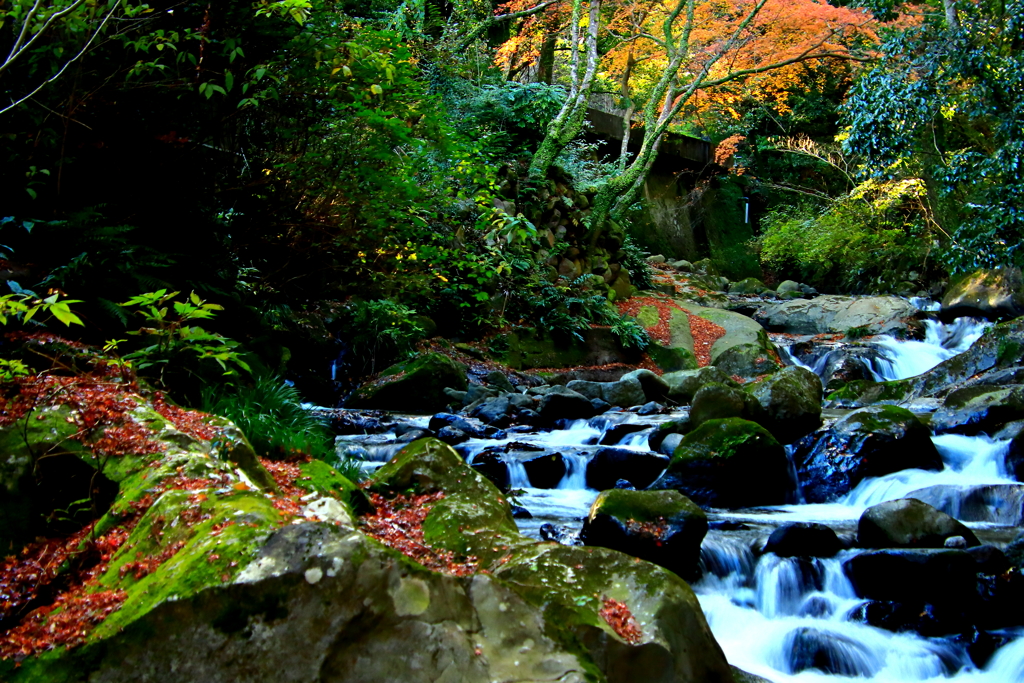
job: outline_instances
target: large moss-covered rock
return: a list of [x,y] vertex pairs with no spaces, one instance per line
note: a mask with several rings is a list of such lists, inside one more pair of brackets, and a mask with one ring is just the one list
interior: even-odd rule
[[739,388],[719,383],[709,383],[702,386],[693,397],[690,415],[690,423],[694,429],[709,420],[731,418],[749,418],[748,404],[750,400],[748,395]]
[[702,506],[734,508],[785,503],[793,487],[784,450],[769,432],[755,423],[737,418],[710,420],[685,436],[673,456],[668,469],[651,487],[657,489],[676,489]]
[[947,538],[961,535],[970,547],[980,544],[974,533],[961,522],[914,497],[880,503],[869,508],[861,515],[858,525],[858,542],[862,547],[871,548],[915,547],[922,548],[942,548]]
[[164,603],[106,640],[86,647],[51,668],[29,660],[17,679],[145,682],[172,678],[197,681],[277,681],[293,683],[407,681],[412,683],[451,680],[488,682],[495,680],[582,681],[594,665],[548,634],[548,626],[533,607],[500,582],[483,574],[461,579],[428,571],[351,529],[309,522],[277,530],[232,582]]
[[[548,624],[558,624],[600,669],[595,678],[602,674],[609,683],[628,683],[638,680],[665,683],[680,681],[698,681],[710,683],[733,683],[731,671],[703,616],[699,603],[689,586],[675,574],[651,563],[639,561],[622,553],[602,548],[537,544],[531,552],[519,553],[497,568],[494,574],[543,612]],[[617,632],[607,619],[632,617],[636,628]]]
[[856,410],[840,420],[821,435],[800,442],[794,457],[803,494],[807,502],[826,502],[836,500],[850,492],[865,477],[879,476],[910,468],[937,470],[942,469],[942,461],[932,441],[929,429],[911,411],[895,406],[885,405]]
[[569,335],[555,336],[549,331],[526,328],[519,328],[508,334],[509,349],[501,359],[510,367],[522,370],[538,368],[560,368],[618,363],[635,364],[640,360],[641,352],[624,348],[609,328],[595,327],[581,332],[583,341]]
[[736,282],[731,283],[728,288],[729,294],[751,294],[756,295],[763,294],[772,290],[761,281],[753,277],[748,277]]
[[593,504],[581,530],[580,538],[585,545],[615,549],[665,567],[690,580],[696,576],[701,543],[708,530],[707,516],[698,506],[681,494],[672,490],[650,491],[613,490],[602,491]]
[[648,400],[640,380],[634,375],[627,375],[617,381],[607,382],[594,382],[582,380],[574,380],[567,383],[566,388],[581,394],[590,399],[600,399],[612,406],[625,407],[640,405]]
[[942,300],[941,314],[943,318],[950,319],[961,316],[983,317],[992,320],[1002,320],[1015,318],[1024,314],[1024,278],[1019,268],[998,268],[989,270],[980,270],[952,281]]
[[[626,683],[641,674],[656,681],[696,680],[728,683],[728,667],[708,628],[696,599],[686,583],[665,569],[610,550],[560,546],[549,543],[539,543],[518,534],[511,522],[508,504],[491,484],[469,469],[452,450],[434,439],[413,443],[372,480],[371,487],[384,491],[405,487],[420,492],[443,490],[446,494],[429,513],[424,524],[424,540],[432,546],[478,557],[483,565],[537,610],[531,618],[543,623],[544,633],[580,658],[583,674],[590,680]],[[601,611],[631,612],[639,632],[617,631]],[[525,647],[522,640],[514,649]],[[454,498],[459,504],[446,504]]]
[[440,353],[430,352],[392,366],[382,372],[379,378],[362,387],[348,400],[347,405],[353,407],[384,409],[422,414],[432,414],[445,408],[452,401],[444,392],[445,387],[461,391],[468,388],[465,366]]
[[791,443],[817,429],[821,424],[821,403],[823,390],[820,377],[805,368],[789,366],[761,381],[745,387],[748,395],[754,399],[750,418],[765,427],[782,443]]

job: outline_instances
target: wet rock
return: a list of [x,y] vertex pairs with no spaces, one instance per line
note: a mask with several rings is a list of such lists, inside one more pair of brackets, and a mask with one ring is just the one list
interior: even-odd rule
[[566,474],[567,468],[562,455],[557,452],[545,451],[541,453],[514,453],[515,457],[520,460],[525,468],[530,482],[533,487],[545,489],[555,488]]
[[995,434],[993,438],[1001,440],[1009,439],[1010,443],[1004,458],[1005,469],[1009,476],[1024,483],[1024,421],[1017,421],[1008,424],[1001,430]]
[[446,426],[437,431],[437,438],[446,443],[453,446],[463,443],[472,437],[456,427]]
[[850,492],[862,479],[911,468],[939,470],[943,467],[941,459],[931,440],[929,430],[911,411],[894,406],[885,405],[859,409],[842,418],[820,436],[808,438],[798,444],[794,457],[805,498],[809,503],[831,502]]
[[860,328],[871,334],[910,334],[910,328],[905,320],[917,314],[918,309],[901,297],[874,297],[860,298],[830,295],[766,305],[753,318],[771,331],[798,334],[844,333],[853,328]]
[[750,419],[747,404],[750,400],[749,396],[741,389],[718,383],[708,383],[701,387],[694,396],[690,413],[690,422],[694,428],[698,427],[709,420],[731,418],[743,418]]
[[485,477],[501,491],[506,492],[509,490],[509,480],[508,467],[500,454],[490,450],[486,450],[474,456],[471,467],[476,471]]
[[486,425],[474,420],[468,419],[462,416],[450,413],[438,413],[431,417],[428,426],[430,430],[437,432],[446,426],[455,428],[473,438],[482,439],[490,439],[501,438],[502,431],[490,425]]
[[942,548],[949,537],[962,536],[970,547],[979,545],[979,541],[972,531],[959,521],[927,504],[912,498],[898,500],[884,502],[869,508],[861,515],[858,525],[858,545],[867,548],[899,548],[904,547],[927,548]]
[[730,347],[717,356],[713,364],[731,377],[736,376],[749,380],[774,372],[783,367],[773,354],[765,350],[764,346],[757,344],[744,344]]
[[859,596],[875,600],[903,603],[922,603],[962,612],[971,610],[977,601],[977,566],[975,561],[966,551],[951,549],[888,549],[867,552],[856,555],[844,563],[844,570],[852,582]]
[[833,529],[823,524],[798,522],[784,524],[773,531],[765,545],[764,552],[771,552],[783,557],[831,557],[843,549],[843,545]]
[[749,418],[767,428],[781,443],[791,443],[817,429],[821,424],[821,403],[823,391],[820,378],[812,372],[804,368],[791,366],[784,368],[770,377],[746,387],[745,392],[755,400],[748,408]]
[[467,389],[466,367],[439,353],[424,353],[411,360],[396,364],[383,371],[379,378],[359,388],[346,404],[350,407],[383,409],[420,414],[430,414],[442,409],[449,403],[450,399],[443,391],[447,387],[459,390]]
[[1024,419],[1024,387],[1009,387],[973,386],[952,392],[946,398],[942,406],[932,417],[931,424],[933,430],[936,434],[951,433],[974,435],[980,432],[993,433],[1008,422]]
[[942,300],[941,316],[948,320],[961,316],[982,317],[992,320],[1007,320],[1024,315],[1024,279],[1019,268],[999,268],[990,270],[980,270],[952,282]]
[[614,487],[617,480],[626,479],[637,489],[647,488],[663,473],[669,462],[669,458],[664,455],[645,451],[609,448],[598,450],[587,465],[586,474],[587,487],[601,491]]
[[759,280],[751,277],[729,284],[728,291],[729,294],[763,294],[772,290]]
[[646,416],[660,414],[664,409],[663,405],[654,401],[651,401],[641,406],[637,409],[636,414],[642,416]]
[[556,386],[541,397],[537,412],[540,423],[550,425],[559,420],[567,420],[586,419],[591,417],[595,414],[593,406],[588,398],[565,387]]
[[512,393],[516,391],[515,387],[504,373],[499,370],[493,370],[485,375],[485,381],[491,386],[502,392],[508,393]]
[[660,565],[686,578],[692,579],[696,576],[701,542],[709,529],[706,514],[694,503],[676,491],[635,491],[612,489],[601,493],[592,505],[588,516],[584,521],[580,537],[584,545],[611,548]]
[[683,434],[675,433],[667,434],[658,447],[658,452],[664,455],[671,456],[682,442]]
[[606,429],[600,440],[600,445],[616,445],[622,442],[622,440],[632,434],[649,429],[653,426],[649,424],[633,423],[621,423],[610,426]]
[[665,374],[661,377],[669,384],[669,398],[683,405],[690,404],[697,391],[703,386],[710,383],[717,383],[735,387],[740,385],[722,370],[716,367],[710,366],[694,370],[687,370]]
[[628,373],[621,378],[622,380],[635,379],[639,381],[646,400],[657,402],[664,401],[668,396],[670,389],[668,382],[651,370],[641,368]]
[[676,489],[702,506],[733,508],[784,503],[792,490],[787,458],[783,449],[769,432],[755,423],[736,418],[717,420],[710,420],[685,436],[674,454],[667,470],[651,487],[655,489]]
[[795,674],[808,670],[816,670],[826,674],[841,676],[870,678],[884,665],[874,653],[863,644],[841,635],[822,629],[807,627],[793,629],[786,637],[786,645],[789,673]]
[[612,406],[629,407],[642,404],[647,400],[640,379],[628,375],[617,381],[611,382],[592,382],[581,380],[570,381],[566,386],[569,390],[575,391],[590,399],[601,399]]
[[1011,526],[1019,526],[1024,524],[1024,484],[1004,484],[1002,485],[978,485],[974,486],[938,485],[910,492],[906,497],[919,500],[963,522],[983,522]]
[[988,544],[966,548],[966,552],[975,560],[978,572],[983,574],[996,575],[1004,574],[1011,566],[1006,554],[1000,549],[995,546]]

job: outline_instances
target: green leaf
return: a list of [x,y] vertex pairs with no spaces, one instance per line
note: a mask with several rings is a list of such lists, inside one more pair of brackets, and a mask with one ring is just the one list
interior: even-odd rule
[[225,89],[229,91],[233,88],[234,79],[233,74],[229,71],[225,71],[224,77],[225,79]]

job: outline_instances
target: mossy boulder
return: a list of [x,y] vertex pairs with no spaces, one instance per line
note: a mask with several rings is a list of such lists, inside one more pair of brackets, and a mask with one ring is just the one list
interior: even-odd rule
[[802,491],[807,502],[827,502],[836,500],[849,493],[863,478],[878,476],[911,468],[942,470],[942,461],[932,441],[929,428],[907,409],[889,405],[857,409],[838,421],[822,434],[807,439],[800,443],[794,456]]
[[629,374],[616,381],[608,382],[596,382],[581,380],[574,380],[567,383],[566,388],[581,394],[589,399],[600,399],[612,406],[625,407],[640,405],[648,400],[641,382],[637,376]]
[[768,431],[755,423],[737,418],[709,420],[685,436],[675,452],[667,470],[650,488],[657,489],[675,489],[702,506],[736,508],[763,505],[782,504],[792,492],[793,483],[790,479],[787,459],[784,449]]
[[712,419],[739,418],[749,418],[748,404],[750,400],[749,396],[740,388],[716,382],[712,382],[702,386],[693,397],[690,414],[690,423],[695,428]]
[[945,319],[951,319],[962,316],[983,317],[992,320],[1005,320],[1024,315],[1024,278],[1019,268],[998,268],[986,270],[980,270],[953,280],[943,297],[940,315]]
[[[413,443],[375,476],[370,487],[383,491],[398,489],[425,492],[443,490],[446,494],[429,513],[424,524],[424,539],[429,545],[476,556],[494,575],[536,610],[528,618],[540,624],[549,639],[577,655],[582,664],[578,674],[587,680],[627,683],[640,673],[657,681],[672,681],[691,676],[696,680],[729,683],[728,666],[708,627],[690,586],[667,570],[611,550],[560,546],[550,543],[539,543],[519,534],[512,523],[508,505],[493,486],[470,469],[450,448],[433,439]],[[623,608],[631,614],[640,632],[617,630],[602,613],[612,606],[620,615]],[[526,640],[508,643],[511,652],[519,652]],[[517,614],[509,615],[512,624]]]
[[1024,387],[971,386],[951,392],[946,398],[942,406],[932,417],[931,424],[934,433],[955,433],[972,435],[980,432],[993,433],[1009,422],[1024,419]]
[[446,387],[461,391],[467,390],[468,384],[465,367],[439,352],[422,353],[413,359],[396,364],[388,368],[375,380],[361,387],[346,403],[351,407],[383,409],[421,414],[433,414],[443,409],[451,402],[451,398],[443,392]]
[[[661,683],[670,683],[681,680],[714,683],[733,683],[732,674],[719,645],[713,638],[696,597],[686,582],[672,572],[613,550],[593,547],[575,547],[544,543],[535,545],[531,552],[519,553],[495,569],[494,576],[505,582],[527,601],[541,610],[548,624],[558,624],[564,633],[598,666],[586,673],[588,679],[606,680],[610,683],[627,683],[639,679]],[[613,628],[608,621],[616,616],[632,619],[636,629]]]
[[749,294],[758,295],[763,294],[772,290],[759,280],[753,277],[749,277],[736,282],[729,284],[728,292],[731,294]]
[[662,378],[669,386],[668,398],[680,404],[690,404],[698,390],[703,386],[710,383],[716,383],[734,387],[740,385],[722,370],[713,366],[664,374]]
[[612,490],[602,491],[593,503],[581,531],[580,538],[586,546],[599,546],[621,551],[667,568],[690,580],[696,577],[701,543],[708,530],[707,516],[698,506],[675,490],[648,491]]
[[142,682],[168,677],[197,681],[375,682],[456,680],[482,683],[497,680],[561,680],[582,683],[594,667],[587,657],[553,637],[535,608],[503,583],[485,575],[459,578],[427,571],[414,562],[355,531],[321,523],[306,522],[273,532],[233,581],[164,603],[109,638],[71,653],[57,669],[27,659],[13,680],[109,681]]
[[978,539],[968,527],[949,515],[917,499],[907,498],[880,503],[869,508],[859,518],[857,539],[859,546],[867,548],[897,548],[901,547],[942,548],[947,539],[954,536],[962,536],[970,547],[979,545]]
[[808,369],[794,366],[789,366],[762,380],[744,387],[747,395],[753,399],[749,418],[765,427],[782,443],[791,443],[815,430],[821,425],[822,399],[823,390],[820,378]]
[[764,345],[758,344],[744,344],[729,347],[713,360],[713,364],[731,377],[738,377],[748,380],[757,378],[775,372],[784,366],[777,358],[775,354],[765,349]]

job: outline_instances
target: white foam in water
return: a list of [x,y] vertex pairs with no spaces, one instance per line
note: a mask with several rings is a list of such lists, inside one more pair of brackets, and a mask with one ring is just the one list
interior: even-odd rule
[[969,318],[959,318],[948,325],[937,321],[925,320],[926,336],[925,341],[899,341],[888,335],[879,336],[872,343],[880,349],[880,358],[876,359],[872,371],[877,381],[887,381],[909,378],[926,372],[945,360],[965,351],[979,338],[991,324]]

